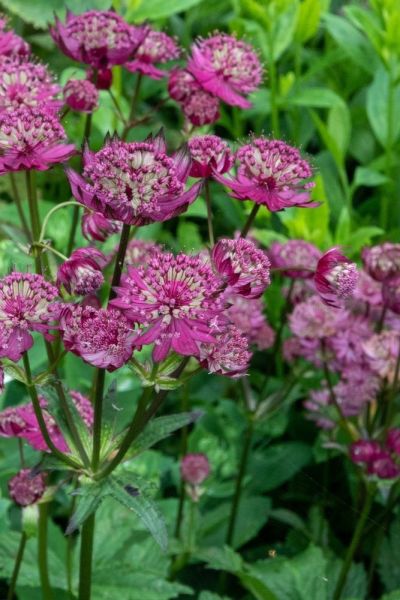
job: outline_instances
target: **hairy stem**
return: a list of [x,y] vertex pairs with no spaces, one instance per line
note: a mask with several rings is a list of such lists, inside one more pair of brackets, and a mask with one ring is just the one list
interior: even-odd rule
[[53,595],[49,579],[49,570],[47,557],[48,523],[47,515],[48,511],[48,503],[39,503],[38,506],[39,512],[38,535],[38,563],[42,594],[43,600],[53,600]]
[[7,600],[13,600],[16,586],[20,569],[22,562],[25,548],[27,539],[26,533],[22,532],[17,553],[14,565],[14,567],[10,582],[7,596]]

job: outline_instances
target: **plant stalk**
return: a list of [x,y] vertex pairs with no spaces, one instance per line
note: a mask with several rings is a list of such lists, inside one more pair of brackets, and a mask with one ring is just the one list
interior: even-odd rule
[[241,232],[241,236],[242,238],[246,238],[249,231],[254,221],[259,210],[261,205],[255,203],[250,214]]
[[79,594],[78,596],[79,600],[90,600],[91,596],[92,570],[93,547],[95,519],[95,511],[86,520],[82,526],[81,535],[80,565],[79,588]]
[[30,229],[26,218],[23,210],[22,203],[18,190],[15,178],[14,172],[10,172],[9,174],[13,196],[17,209],[23,230],[28,240],[28,241],[32,241],[32,237]]
[[48,534],[48,522],[47,518],[48,514],[48,503],[39,503],[38,506],[39,512],[38,535],[38,561],[42,595],[43,600],[53,600],[53,595],[49,579],[49,572],[47,556]]
[[13,571],[9,586],[7,597],[7,600],[13,600],[16,586],[20,569],[22,562],[25,548],[27,539],[26,533],[22,532],[16,557]]
[[208,177],[205,181],[205,197],[207,209],[207,218],[208,230],[209,240],[211,248],[213,247],[215,243],[213,227],[212,216],[212,210],[210,190],[210,185]]
[[118,286],[120,282],[123,267],[125,259],[126,252],[129,241],[130,231],[130,225],[124,224],[121,233],[120,241],[116,259],[112,281],[109,296],[109,301],[115,297],[116,295],[114,288]]

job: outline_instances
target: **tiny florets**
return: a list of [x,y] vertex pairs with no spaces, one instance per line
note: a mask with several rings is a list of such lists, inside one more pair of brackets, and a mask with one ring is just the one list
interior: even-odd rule
[[395,276],[400,274],[400,244],[396,244],[388,242],[386,243],[368,248],[364,248],[362,252],[362,258],[365,269],[372,278],[378,281],[382,281],[389,277]]
[[20,56],[27,57],[30,53],[30,45],[26,42],[12,30],[6,30],[7,22],[7,18],[2,16],[0,20],[0,56],[13,56],[11,57]]
[[220,118],[219,107],[219,99],[203,90],[199,89],[194,91],[181,105],[184,115],[191,123],[197,127],[199,127],[216,122]]
[[66,105],[73,110],[78,112],[91,113],[98,108],[98,99],[99,95],[96,87],[90,80],[76,80],[70,79],[64,87],[63,94]]
[[168,91],[171,98],[179,102],[183,102],[196,90],[201,89],[192,75],[186,69],[173,68],[169,74]]
[[81,226],[82,228],[82,233],[87,240],[103,242],[111,235],[120,231],[120,224],[106,218],[102,213],[86,210],[82,218]]
[[95,248],[79,248],[73,252],[68,260],[67,260],[59,267],[57,275],[57,286],[63,285],[70,294],[76,294],[85,296],[94,292],[104,283],[104,278],[101,270],[107,265],[107,260],[103,253]]
[[124,65],[130,72],[139,72],[154,79],[159,79],[165,76],[165,72],[155,67],[154,63],[165,63],[171,60],[178,58],[180,54],[180,49],[175,39],[162,32],[154,30],[150,30],[136,52],[134,61],[129,62]]
[[293,333],[298,336],[307,338],[318,339],[331,336],[336,332],[340,322],[347,315],[344,313],[339,313],[333,310],[322,302],[318,296],[313,296],[306,300],[296,305],[292,313],[289,318],[290,327]]
[[395,375],[397,359],[400,349],[400,334],[396,331],[390,330],[372,335],[369,339],[362,343],[362,348],[371,370],[382,378],[387,380],[392,383]]
[[34,476],[30,469],[23,469],[9,481],[8,486],[10,496],[15,503],[21,506],[26,506],[34,504],[43,496],[45,489],[45,478],[43,473],[40,473]]
[[212,344],[202,344],[200,347],[200,364],[207,369],[209,373],[214,373],[228,376],[234,378],[242,377],[246,374],[252,354],[249,350],[249,343],[247,337],[241,333],[237,327],[230,325],[226,331],[216,336],[216,342]]
[[330,306],[339,307],[343,300],[351,296],[357,283],[358,275],[357,266],[348,259],[336,248],[333,248],[328,251],[319,259],[314,277],[315,287],[323,302]]
[[125,260],[125,264],[136,268],[140,267],[144,267],[150,263],[151,259],[159,254],[162,250],[161,246],[151,241],[139,239],[134,239],[129,242],[126,253]]
[[216,135],[205,135],[203,136],[196,136],[191,138],[188,143],[190,153],[192,160],[192,164],[190,174],[191,177],[207,178],[212,176],[214,172],[224,173],[232,167],[233,163],[233,156],[227,143]]
[[284,243],[274,242],[268,252],[271,262],[272,267],[281,270],[283,275],[292,278],[300,278],[304,279],[312,278],[318,262],[321,256],[320,250],[310,243],[303,240],[290,240]]

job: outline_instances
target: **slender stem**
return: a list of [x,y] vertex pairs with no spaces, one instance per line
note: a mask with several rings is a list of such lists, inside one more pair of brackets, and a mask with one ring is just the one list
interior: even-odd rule
[[10,172],[9,174],[13,196],[17,209],[23,230],[28,240],[32,241],[32,237],[30,229],[22,207],[22,203],[17,186],[14,172]]
[[132,99],[132,102],[128,122],[125,127],[122,134],[122,140],[126,139],[127,135],[130,131],[136,110],[137,104],[139,97],[142,80],[143,78],[141,73],[137,74],[136,82]]
[[39,511],[38,534],[38,562],[42,596],[43,600],[53,600],[53,595],[49,579],[49,572],[47,556],[48,522],[47,515],[48,517],[48,503],[39,503],[38,506]]
[[[180,484],[179,497],[179,501],[175,529],[175,537],[179,539],[180,534],[183,516],[185,499],[185,483],[182,478]],[[186,426],[181,429],[180,452],[180,456],[182,457],[186,454],[187,450],[188,427]],[[182,389],[181,402],[181,411],[186,412],[188,408],[188,384],[185,384]]]
[[80,563],[79,588],[79,594],[78,596],[79,600],[90,600],[91,596],[92,566],[93,548],[95,517],[94,511],[86,520],[82,526],[81,535]]
[[18,446],[19,454],[21,469],[25,468],[25,460],[23,444],[23,440],[20,438],[18,438]]
[[208,231],[210,246],[213,247],[215,242],[214,235],[212,217],[212,207],[211,202],[210,187],[209,180],[208,177],[205,181],[205,197],[207,209],[207,215]]
[[67,201],[59,204],[51,209],[47,214],[43,222],[39,238],[37,241],[40,243],[43,241],[45,235],[45,231],[49,220],[52,215],[58,210],[67,206],[74,206],[78,207],[82,206],[75,201]]
[[348,548],[342,568],[336,586],[333,598],[333,600],[340,600],[344,588],[354,555],[358,548],[365,525],[375,497],[376,485],[372,485],[368,486],[365,500],[363,508],[358,520],[350,545]]
[[60,258],[64,261],[65,261],[69,258],[67,256],[58,251],[54,248],[51,246],[44,243],[34,243],[33,245],[47,251],[48,250],[49,251]]
[[379,319],[377,323],[376,328],[377,333],[380,333],[382,330],[384,325],[385,319],[387,313],[388,307],[386,303],[384,303],[382,309]]
[[84,142],[89,143],[92,125],[92,113],[88,113],[86,116],[84,132],[83,138]]
[[7,596],[7,600],[13,600],[17,581],[19,573],[23,558],[25,548],[27,539],[26,533],[22,532],[17,553],[14,565],[12,576],[10,582]]
[[93,471],[96,472],[98,467],[100,458],[101,442],[102,412],[104,391],[105,375],[105,369],[98,369],[97,372],[94,401],[94,413],[93,436],[93,443],[92,466]]
[[24,352],[23,360],[27,382],[27,388],[30,395],[34,411],[42,435],[48,447],[57,458],[70,466],[79,468],[81,465],[69,456],[63,453],[57,449],[50,437],[40,404],[36,388],[33,382],[28,354]]
[[[32,239],[33,242],[37,242],[39,240],[40,232],[40,221],[37,202],[36,191],[35,186],[33,180],[33,175],[31,170],[25,171],[27,192],[30,216],[31,223]],[[42,268],[40,256],[40,252],[36,250],[34,252],[34,256],[36,273],[41,274],[42,272]]]
[[241,232],[241,237],[244,238],[246,237],[252,225],[259,210],[261,205],[255,203],[250,214]]
[[123,267],[127,248],[129,240],[130,230],[130,225],[124,224],[121,233],[120,241],[118,250],[116,260],[110,291],[109,296],[109,300],[115,297],[116,294],[114,288],[119,285]]
[[79,204],[74,207],[72,218],[70,233],[67,246],[67,252],[66,252],[69,257],[71,255],[74,246],[76,233],[79,221]]
[[111,89],[110,87],[108,91],[116,110],[116,111],[124,126],[126,126],[126,121],[123,114],[118,102],[114,94]]

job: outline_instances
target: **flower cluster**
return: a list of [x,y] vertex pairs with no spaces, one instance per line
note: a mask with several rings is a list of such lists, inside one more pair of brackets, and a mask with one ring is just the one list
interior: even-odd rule
[[165,63],[179,57],[180,53],[180,49],[175,39],[171,38],[166,33],[150,29],[147,33],[143,41],[138,48],[133,61],[127,62],[123,66],[131,72],[137,72],[145,75],[153,79],[160,79],[165,76],[165,72],[155,66],[156,63]]
[[373,440],[361,439],[351,445],[350,450],[350,457],[353,462],[364,466],[368,475],[374,475],[381,479],[392,479],[400,476],[400,465],[399,461],[400,453],[400,429],[394,428],[388,431],[385,442],[383,443]]
[[70,79],[64,87],[63,92],[65,104],[73,110],[78,112],[91,113],[98,108],[98,91],[95,85],[91,81],[87,80]]

